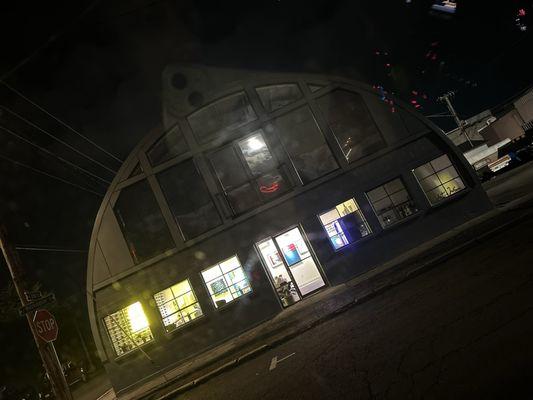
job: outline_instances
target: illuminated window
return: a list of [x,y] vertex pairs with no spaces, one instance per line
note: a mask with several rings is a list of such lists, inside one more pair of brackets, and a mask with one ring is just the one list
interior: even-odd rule
[[173,286],[155,294],[154,297],[160,313],[163,320],[163,324],[167,332],[170,332],[181,326],[186,324],[203,315],[202,310],[188,280],[185,280]]
[[271,151],[266,141],[262,130],[257,130],[247,137],[224,147],[212,153],[210,160],[227,199],[235,216],[271,200],[290,190],[290,185],[283,172],[277,159]]
[[415,205],[405,187],[402,181],[398,178],[376,188],[366,193],[368,199],[371,204],[382,227],[385,228],[417,212],[418,211]]
[[350,199],[323,213],[318,216],[335,250],[339,249],[364,237],[370,234],[371,230],[368,224],[354,199]]
[[120,356],[134,350],[138,347],[153,340],[153,336],[149,326],[149,323],[140,302],[136,302],[126,307],[105,317],[104,322],[116,354]]
[[202,276],[207,287],[213,302],[216,308],[224,305],[251,291],[251,287],[247,277],[237,257],[233,257],[221,263],[202,271]]
[[464,189],[465,186],[457,171],[446,154],[435,159],[414,169],[413,171],[420,185],[424,191],[431,205],[435,205],[450,196]]

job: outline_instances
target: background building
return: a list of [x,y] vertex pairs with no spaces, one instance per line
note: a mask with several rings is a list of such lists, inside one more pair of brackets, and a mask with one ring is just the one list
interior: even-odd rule
[[90,248],[87,282],[92,331],[102,360],[119,395],[157,373],[169,370],[185,360],[248,329],[328,285],[336,285],[362,273],[490,209],[490,203],[467,161],[441,130],[411,110],[382,98],[373,88],[347,79],[329,76],[263,73],[177,65],[168,67],[163,74],[163,128],[152,131],[130,154],[107,192],[95,222]]

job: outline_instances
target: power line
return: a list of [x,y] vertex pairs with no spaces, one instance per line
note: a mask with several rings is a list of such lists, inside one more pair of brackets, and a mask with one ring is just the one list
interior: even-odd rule
[[0,155],[1,159],[8,161],[16,165],[26,168],[35,172],[46,176],[82,190],[96,195],[103,198],[103,194],[84,187],[72,182],[52,174],[46,172],[15,160],[3,155]]
[[12,110],[0,104],[0,107],[23,121],[29,125],[37,129],[58,142],[64,145],[68,148],[72,150],[86,159],[91,161],[105,169],[115,175],[117,171],[110,168],[98,161],[87,155],[73,146],[66,142],[44,129]]
[[32,105],[37,108],[51,118],[80,137],[116,161],[120,163],[124,162],[119,158],[102,147],[97,144],[86,136],[81,133],[68,124],[52,114],[42,107],[27,97],[19,91],[10,85],[6,83],[3,79],[0,79],[0,82],[10,90]]
[[55,252],[76,253],[87,253],[87,250],[71,249],[59,248],[57,247],[53,248],[41,247],[29,245],[22,245],[14,247],[16,250],[33,251],[42,251]]
[[31,141],[16,133],[10,129],[0,124],[0,129],[4,130],[17,138],[51,156],[74,168],[74,169],[79,170],[105,183],[110,184],[110,181],[107,180],[83,168],[78,165],[73,163],[54,153],[38,145]]

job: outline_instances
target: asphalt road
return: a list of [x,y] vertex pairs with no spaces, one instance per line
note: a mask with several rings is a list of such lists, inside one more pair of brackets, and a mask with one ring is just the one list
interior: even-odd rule
[[229,399],[241,400],[250,399],[430,399],[516,399],[533,398],[533,245],[533,219],[527,219],[517,225],[423,274],[269,351],[177,397],[190,400]]

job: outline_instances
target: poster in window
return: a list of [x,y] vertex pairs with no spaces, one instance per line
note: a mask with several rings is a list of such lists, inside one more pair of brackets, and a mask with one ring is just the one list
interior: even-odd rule
[[283,254],[286,261],[289,266],[293,265],[301,261],[301,258],[299,253],[294,243],[290,243],[290,244],[284,247],[283,250]]

